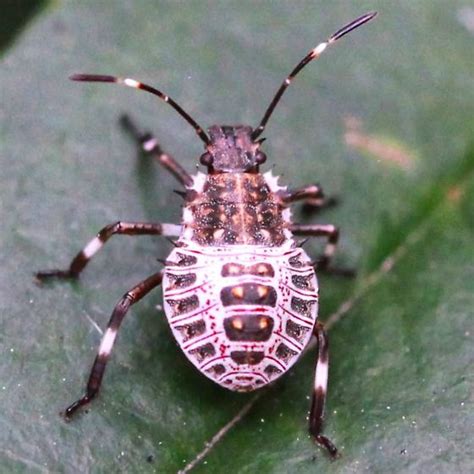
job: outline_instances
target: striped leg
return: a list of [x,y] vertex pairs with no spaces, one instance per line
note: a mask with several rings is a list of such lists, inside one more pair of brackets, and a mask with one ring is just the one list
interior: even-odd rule
[[42,271],[35,274],[36,278],[41,281],[51,278],[77,278],[93,256],[99,251],[109,238],[115,235],[151,235],[178,236],[181,230],[181,226],[172,224],[148,223],[142,223],[138,222],[134,223],[118,221],[105,227],[77,254],[70,264],[69,268],[65,270],[58,270],[58,269]]
[[157,139],[147,132],[143,133],[138,128],[128,115],[123,115],[120,120],[121,124],[136,140],[143,151],[144,152],[151,155],[179,181],[183,186],[191,186],[193,183],[193,179],[182,166],[169,155],[163,152]]
[[310,433],[314,438],[317,443],[325,448],[333,458],[337,456],[337,448],[326,436],[322,435],[328,380],[328,337],[321,323],[317,323],[313,333],[318,342],[318,352],[316,361],[313,393],[310,412],[309,425],[309,429]]
[[334,206],[338,201],[334,198],[326,198],[322,189],[319,185],[315,184],[292,190],[284,191],[280,196],[284,204],[289,204],[298,201],[303,200],[303,211],[307,213],[311,213],[325,207]]
[[129,308],[162,282],[162,272],[158,272],[140,283],[134,287],[124,295],[115,307],[110,319],[108,326],[102,340],[96,357],[92,367],[84,396],[73,403],[66,409],[64,415],[66,419],[70,419],[79,408],[89,403],[97,394],[100,388],[107,362],[109,358],[120,326]]
[[292,224],[290,227],[290,231],[296,235],[304,236],[323,237],[327,237],[328,241],[326,245],[322,256],[319,257],[316,262],[316,269],[343,276],[352,277],[356,273],[351,269],[329,267],[329,265],[335,251],[339,237],[339,229],[333,225],[310,225]]
[[317,265],[317,269],[327,269],[336,249],[339,238],[339,229],[333,225],[320,225],[316,224],[312,225],[304,225],[294,224],[290,229],[295,235],[299,235],[319,237],[327,237],[328,241],[327,242],[322,256],[318,258]]

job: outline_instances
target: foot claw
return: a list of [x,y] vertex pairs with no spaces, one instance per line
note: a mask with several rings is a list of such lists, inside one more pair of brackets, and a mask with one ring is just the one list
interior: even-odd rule
[[62,414],[63,418],[68,422],[71,421],[72,417],[74,416],[78,409],[87,404],[91,401],[93,397],[90,397],[86,395],[80,399],[76,401],[66,408]]
[[330,439],[325,436],[321,435],[317,435],[316,437],[315,435],[315,440],[318,444],[326,449],[332,459],[337,459],[335,458],[339,457],[338,451],[336,447]]

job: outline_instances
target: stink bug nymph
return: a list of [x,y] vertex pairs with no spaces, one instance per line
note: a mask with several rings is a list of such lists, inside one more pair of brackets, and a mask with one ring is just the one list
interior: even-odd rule
[[[155,157],[183,186],[184,203],[181,224],[130,222],[116,222],[103,228],[76,256],[66,270],[41,271],[35,275],[40,281],[56,278],[77,278],[90,260],[113,235],[157,235],[175,237],[174,248],[164,263],[164,268],[136,285],[123,296],[114,309],[91,370],[85,394],[65,410],[65,417],[70,418],[97,395],[120,325],[130,307],[159,285],[163,285],[164,309],[172,332],[183,352],[202,374],[229,390],[245,392],[256,390],[275,381],[296,362],[313,336],[317,339],[318,345],[309,422],[309,430],[316,442],[326,448],[332,457],[336,455],[337,448],[322,432],[328,373],[328,341],[322,325],[318,321],[318,285],[315,270],[337,270],[329,266],[340,234],[335,225],[300,225],[292,222],[290,205],[299,200],[316,210],[328,203],[319,185],[311,185],[292,190],[280,185],[271,172],[260,174],[259,168],[266,160],[260,136],[280,99],[297,74],[311,61],[318,58],[326,48],[351,31],[374,18],[376,13],[370,12],[352,21],[310,51],[284,80],[256,128],[243,125],[213,125],[206,131],[169,96],[150,86],[132,79],[101,75],[77,74],[70,78],[76,81],[115,83],[147,91],[168,103],[192,126],[205,147],[200,162],[208,172],[189,175],[181,165],[161,149],[158,141],[149,134],[142,134],[127,116],[122,122],[134,135],[145,152]],[[327,241],[323,254],[314,262],[298,244],[294,236],[325,237]]]

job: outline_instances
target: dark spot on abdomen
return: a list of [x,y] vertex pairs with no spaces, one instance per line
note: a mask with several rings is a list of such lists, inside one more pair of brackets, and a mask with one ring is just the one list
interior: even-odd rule
[[180,275],[167,272],[167,276],[170,282],[170,285],[168,289],[180,288],[184,288],[189,286],[193,284],[196,280],[196,274],[194,273],[182,274]]
[[287,335],[293,338],[299,342],[303,342],[302,341],[309,330],[309,328],[297,324],[291,320],[288,320],[286,324],[286,331]]
[[308,300],[296,297],[291,298],[291,308],[298,313],[307,317],[311,317],[312,311],[313,305],[314,305],[318,302],[315,300]]
[[285,363],[289,361],[289,359],[297,355],[297,352],[289,348],[286,344],[282,343],[278,346],[278,347],[276,351],[276,356],[285,362]]
[[274,307],[276,305],[277,293],[273,287],[265,285],[250,283],[243,283],[233,286],[226,287],[221,290],[221,301],[224,306],[237,305],[261,305]]
[[167,299],[166,302],[171,306],[173,313],[172,317],[182,314],[190,312],[195,309],[199,307],[199,300],[196,295],[192,295],[192,296],[184,298],[178,299]]
[[265,356],[265,352],[247,351],[233,351],[230,355],[232,360],[238,364],[241,365],[245,364],[250,365],[255,365],[261,362]]
[[214,356],[216,352],[214,346],[210,343],[208,343],[195,349],[190,350],[189,353],[196,356],[196,359],[200,362],[209,357]]
[[311,274],[307,275],[292,275],[291,279],[293,284],[298,288],[303,289],[310,290],[314,290],[313,281],[313,276],[314,275]]
[[206,327],[204,320],[199,320],[192,323],[183,325],[181,326],[177,326],[175,329],[179,331],[183,338],[183,342],[186,342],[191,339],[198,336],[204,334]]
[[274,324],[273,319],[267,316],[259,315],[246,314],[229,317],[224,320],[224,330],[229,340],[234,341],[267,341],[271,336]]

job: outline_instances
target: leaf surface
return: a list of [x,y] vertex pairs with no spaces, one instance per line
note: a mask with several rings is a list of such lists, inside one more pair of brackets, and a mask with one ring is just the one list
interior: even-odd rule
[[[387,472],[468,472],[473,470],[473,362],[472,335],[474,227],[472,43],[472,11],[459,1],[381,2],[284,2],[197,2],[142,2],[53,2],[42,8],[20,34],[9,36],[2,53],[0,121],[1,170],[0,305],[1,391],[0,460],[6,472],[173,472],[186,468],[225,425],[233,424],[195,468],[197,472]],[[192,172],[203,147],[190,127],[167,105],[142,92],[108,85],[70,83],[66,78],[73,73],[100,73],[130,76],[158,87],[178,101],[203,127],[216,123],[258,123],[275,90],[297,61],[346,22],[372,8],[380,11],[377,20],[353,33],[304,70],[285,95],[267,126],[265,149],[283,184],[322,183],[327,194],[340,196],[340,205],[313,219],[341,226],[342,236],[336,263],[359,269],[354,282],[321,276],[321,320],[331,320],[331,369],[326,432],[339,447],[343,456],[333,463],[308,438],[306,421],[312,378],[314,351],[305,355],[290,374],[258,398],[226,392],[200,375],[181,354],[157,305],[161,304],[158,290],[132,309],[123,326],[98,399],[72,423],[65,424],[57,414],[81,395],[94,355],[114,304],[126,290],[158,269],[157,258],[165,258],[171,245],[163,239],[115,237],[91,263],[79,282],[36,286],[31,274],[39,269],[63,266],[102,226],[117,220],[179,222],[181,205],[173,178],[138,154],[130,139],[117,125],[118,116],[125,110],[160,139],[162,146]],[[305,248],[315,256],[322,246],[310,241]],[[339,321],[333,316],[345,304]],[[306,222],[296,209],[295,220]]]

